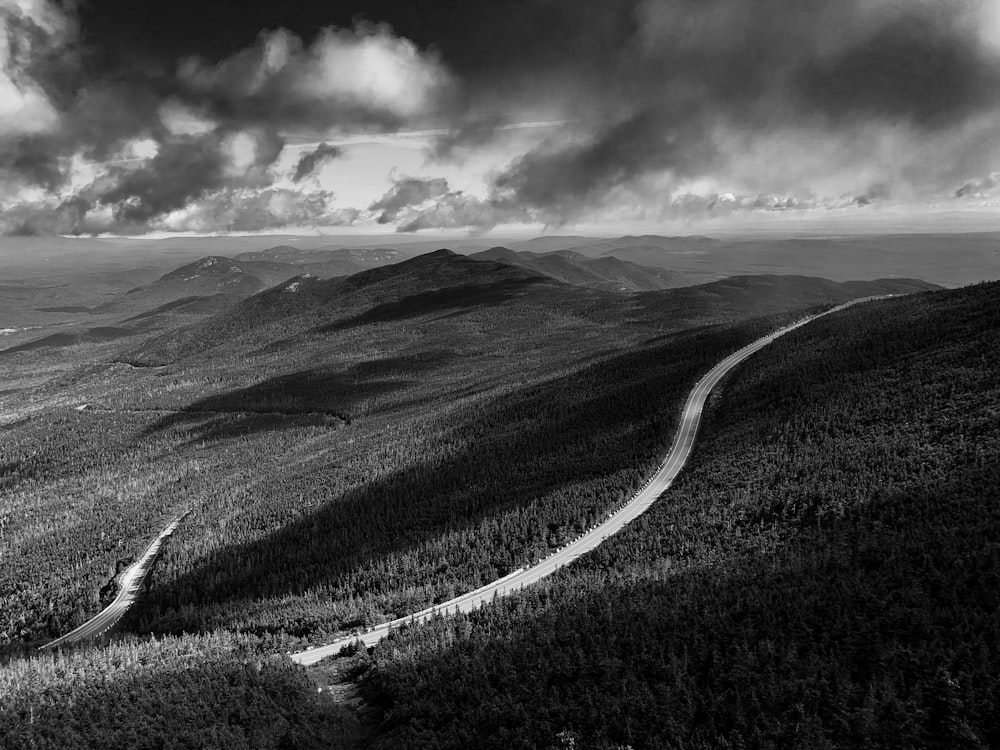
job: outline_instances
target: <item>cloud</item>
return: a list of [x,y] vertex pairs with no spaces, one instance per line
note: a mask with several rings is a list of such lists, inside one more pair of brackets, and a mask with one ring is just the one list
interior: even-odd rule
[[501,197],[477,198],[462,191],[452,190],[447,180],[443,178],[427,178],[402,177],[394,180],[393,185],[383,196],[368,207],[369,212],[380,212],[376,220],[379,224],[396,223],[398,232],[412,232],[435,228],[470,228],[476,230],[486,230],[502,223],[530,220],[528,212],[519,206],[510,203]]
[[[302,202],[295,203],[286,192],[269,192],[275,180],[274,167],[285,145],[283,134],[360,127],[391,130],[405,123],[420,124],[447,93],[452,80],[437,57],[380,25],[361,25],[352,30],[325,28],[308,44],[287,30],[263,31],[254,44],[216,63],[190,57],[150,72],[147,68],[121,69],[84,64],[76,20],[71,11],[48,0],[0,0],[0,207],[7,216],[0,224],[7,231],[56,231],[68,233],[115,231],[140,233],[188,210],[203,225],[239,227],[277,225],[320,217],[342,224],[346,215],[331,212],[325,202],[330,196],[304,192]],[[300,159],[291,178],[297,184],[342,152],[326,142]],[[260,208],[259,219],[249,217],[253,208]]]
[[435,55],[420,51],[411,41],[395,36],[387,26],[360,26],[353,30],[324,28],[309,46],[286,29],[262,32],[254,45],[216,64],[190,57],[181,63],[178,75],[188,98],[207,107],[217,119],[244,122],[266,122],[277,126],[327,128],[334,126],[374,125],[389,128],[416,121],[431,114],[450,84],[450,77]]
[[973,179],[968,180],[955,191],[955,197],[960,198],[982,198],[989,194],[1000,182],[1000,172],[993,172],[983,178]]
[[382,212],[376,220],[381,224],[391,223],[396,220],[405,209],[423,204],[434,199],[447,195],[450,191],[447,180],[440,178],[425,179],[409,177],[394,179],[393,186],[378,200],[369,206],[369,211]]
[[76,28],[57,6],[45,0],[1,0],[0,5],[0,138],[28,136],[51,132],[59,126],[60,115],[49,91],[45,68],[50,68],[60,48],[72,44]]
[[16,183],[51,187],[61,184],[66,166],[60,163],[59,150],[50,147],[50,141],[60,132],[64,117],[60,109],[77,79],[73,69],[76,63],[76,24],[56,5],[46,0],[0,0],[0,180],[9,186]]
[[426,229],[459,228],[468,228],[478,231],[485,231],[503,223],[529,222],[533,220],[526,210],[498,199],[481,199],[466,194],[460,191],[445,194],[430,207],[412,213],[397,228],[397,232],[415,232]]
[[325,163],[341,156],[343,152],[340,148],[323,142],[318,145],[315,150],[302,155],[298,162],[292,178],[293,182],[297,183],[313,174]]
[[567,218],[591,205],[617,185],[630,182],[638,176],[658,170],[669,170],[678,176],[689,176],[710,165],[716,154],[714,146],[701,133],[702,125],[688,114],[677,118],[674,107],[639,110],[630,117],[580,142],[567,146],[544,146],[518,159],[494,180],[495,189],[509,200],[540,210],[551,219]]
[[[493,179],[494,194],[555,224],[593,214],[625,189],[655,177],[668,195],[683,195],[685,182],[715,182],[717,193],[751,194],[816,193],[834,187],[819,203],[834,201],[843,193],[857,197],[859,204],[887,201],[898,196],[927,199],[950,189],[954,175],[977,161],[1000,158],[996,129],[980,125],[1000,115],[1000,15],[988,0],[912,0],[780,0],[768,3],[722,0],[644,0],[633,5],[635,25],[621,40],[621,52],[608,58],[604,68],[584,66],[579,77],[567,76],[560,90],[577,91],[571,121],[548,141],[515,159]],[[798,143],[786,150],[775,144],[783,133],[808,140],[804,170]],[[747,154],[761,155],[769,150],[769,160],[753,162]],[[594,38],[603,38],[607,31],[594,29]],[[603,95],[585,96],[596,88]],[[807,152],[825,154],[822,161]]]
[[20,204],[0,216],[0,233],[7,235],[70,234],[142,234],[153,231],[213,233],[222,232],[254,232],[285,227],[307,228],[330,226],[350,226],[356,222],[360,214],[359,210],[333,207],[334,194],[326,190],[305,191],[271,187],[262,189],[223,187],[218,189],[202,191],[198,196],[172,202],[176,207],[167,211],[165,202],[159,206],[165,209],[147,214],[127,211],[130,204],[95,201],[76,198],[60,203],[41,201]]
[[275,134],[266,129],[174,138],[162,143],[156,155],[135,167],[123,166],[115,168],[78,194],[77,199],[113,208],[116,223],[126,226],[140,225],[182,208],[205,193],[222,188],[260,187],[269,185],[272,180],[268,170],[280,154],[284,142]]
[[330,191],[304,191],[279,188],[269,188],[264,190],[226,189],[206,194],[199,199],[186,204],[184,208],[163,217],[156,228],[168,231],[215,232],[252,232],[285,227],[348,226],[355,222],[360,212],[355,209],[337,209],[332,207],[334,196]]
[[[162,226],[247,227],[326,218],[334,222],[370,220],[414,230],[432,227],[486,227],[509,221],[563,222],[622,216],[665,217],[873,205],[979,195],[991,189],[988,178],[967,179],[1000,168],[1000,3],[983,0],[608,0],[584,11],[572,0],[525,0],[514,14],[502,5],[467,4],[442,17],[396,18],[414,41],[376,24],[320,28],[306,38],[281,28],[240,32],[198,58],[186,54],[131,66],[110,46],[94,58],[93,29],[80,28],[72,2],[0,0],[0,227],[13,231],[139,231]],[[485,180],[483,198],[455,190],[441,177],[402,177],[364,212],[335,213],[328,193],[306,190],[323,164],[341,154],[332,139],[347,134],[397,131],[403,127],[439,138],[429,155],[451,177],[459,164]],[[331,139],[292,163],[283,158],[280,184],[275,165],[289,136]],[[512,133],[515,122],[550,121],[529,139]]]
[[160,141],[136,141],[126,144],[129,154],[146,153],[147,159],[141,156],[109,162],[92,181],[68,194],[9,208],[3,226],[8,232],[33,226],[41,230],[66,234],[112,232],[140,234],[158,226],[169,215],[184,211],[208,194],[263,190],[274,181],[270,170],[283,148],[283,141],[272,131],[256,129],[173,137]]

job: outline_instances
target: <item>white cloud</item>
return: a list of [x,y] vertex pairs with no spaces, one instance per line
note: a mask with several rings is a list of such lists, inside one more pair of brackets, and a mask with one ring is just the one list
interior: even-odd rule
[[45,0],[0,0],[0,137],[13,137],[51,132],[59,126],[59,114],[41,84],[31,74],[30,69],[38,56],[69,42],[74,32],[73,26],[57,6]]
[[245,131],[240,131],[226,136],[221,143],[221,150],[227,159],[226,170],[227,176],[234,177],[239,177],[243,175],[258,162],[258,146],[257,139]]
[[161,105],[159,112],[160,120],[169,133],[176,136],[203,135],[210,132],[216,128],[216,123],[187,106],[174,100],[170,100]]
[[450,77],[435,56],[421,51],[411,41],[396,36],[385,26],[359,28],[355,31],[327,28],[308,46],[298,37],[284,29],[263,32],[254,45],[215,65],[196,58],[185,60],[178,71],[180,79],[208,100],[215,98],[236,104],[239,110],[257,114],[265,110],[276,116],[295,113],[296,117],[335,123],[379,117],[389,117],[404,120],[421,116],[431,111],[439,93],[450,83]]
[[429,105],[432,93],[441,80],[443,72],[433,59],[424,57],[410,40],[394,37],[384,30],[372,35],[357,36],[328,28],[314,43],[303,62],[297,66],[299,74],[293,78],[293,85],[304,97],[320,99],[334,98],[362,106],[368,106],[404,117],[419,115]]

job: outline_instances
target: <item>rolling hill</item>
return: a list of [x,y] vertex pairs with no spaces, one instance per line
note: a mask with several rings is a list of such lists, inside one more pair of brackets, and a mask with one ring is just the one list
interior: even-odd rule
[[614,257],[637,264],[665,268],[680,273],[695,283],[710,281],[730,276],[757,274],[793,274],[815,276],[841,281],[857,278],[897,277],[922,279],[948,287],[1000,278],[1000,235],[993,233],[968,233],[964,234],[929,234],[745,238],[714,238],[698,236],[667,237],[655,235],[625,236],[616,238],[544,237],[509,244],[515,250],[536,252],[571,251],[588,258]]
[[567,318],[593,327],[619,321],[659,331],[737,320],[742,317],[773,314],[824,304],[839,303],[858,296],[923,291],[935,286],[911,280],[839,283],[817,278],[776,276],[747,277],[691,287],[625,295],[563,282],[524,266],[462,256],[448,250],[440,250],[395,264],[374,268],[348,277],[323,280],[302,277],[266,290],[213,317],[160,335],[123,355],[126,362],[138,365],[163,364],[210,351],[219,357],[220,347],[230,352],[278,345],[295,337],[300,351],[310,351],[307,342],[321,340],[324,334],[377,323],[406,322],[421,318],[438,320],[465,313],[483,316],[485,325],[496,327],[492,311],[517,311],[517,321],[526,326],[554,325],[556,331]]
[[[567,284],[518,266],[472,259],[444,250],[340,278],[295,277],[191,323],[143,339],[22,395],[0,396],[5,413],[29,415],[7,438],[9,469],[0,479],[36,513],[78,496],[103,498],[60,517],[76,519],[74,537],[53,533],[51,544],[86,546],[89,576],[56,566],[45,569],[46,587],[72,603],[28,617],[25,634],[64,629],[95,605],[86,595],[94,581],[107,585],[102,566],[125,550],[91,541],[100,532],[139,545],[162,514],[193,502],[200,509],[171,542],[172,553],[161,562],[164,595],[136,613],[135,629],[186,630],[205,617],[225,628],[245,619],[295,638],[309,637],[358,618],[360,602],[370,613],[398,611],[480,581],[528,550],[540,553],[578,522],[579,510],[563,487],[587,463],[580,491],[593,498],[583,516],[593,516],[659,452],[673,422],[650,416],[672,411],[687,382],[714,358],[805,308],[891,289],[868,281],[856,287],[816,279],[777,277],[642,293],[615,293]],[[511,547],[507,526],[527,523],[527,505],[540,500],[559,532],[532,531],[522,547]],[[311,582],[281,605],[231,605],[240,590],[263,602],[287,584],[289,571],[309,569]],[[310,585],[338,594],[358,584],[372,592],[341,608],[318,611],[306,604]],[[167,323],[212,311],[212,297],[170,304],[151,315]],[[490,553],[461,562],[460,548],[481,524],[500,524],[488,536]],[[429,559],[410,542],[455,559],[446,576],[427,578]],[[272,573],[244,578],[230,556],[231,544],[253,550],[253,569]],[[97,487],[133,486],[126,517]],[[48,554],[40,547],[5,574],[34,582],[33,556]],[[401,585],[378,583],[382,563],[400,567]],[[15,618],[32,606],[30,581],[10,611]],[[102,468],[109,462],[137,475],[108,482]],[[492,480],[471,492],[473,468],[488,467]],[[364,548],[329,544],[329,538],[368,538]],[[66,408],[55,425],[29,416]],[[308,611],[299,627],[286,624],[290,610]],[[891,291],[921,291],[921,283],[894,282]],[[371,532],[368,513],[381,514],[381,532]],[[448,493],[428,477],[447,475]],[[593,463],[597,440],[607,465]],[[300,516],[306,537],[294,542]],[[391,505],[407,494],[415,504]]]
[[99,313],[136,312],[143,311],[187,297],[224,294],[240,298],[254,294],[269,286],[261,277],[262,275],[277,283],[274,278],[281,277],[288,278],[279,271],[275,272],[265,267],[251,268],[223,256],[208,256],[175,269],[161,276],[152,283],[129,290],[124,296],[95,308],[92,312]]
[[[526,592],[473,614],[401,631],[382,645],[315,679],[360,676],[359,685],[333,684],[334,696],[361,689],[369,713],[355,714],[354,702],[314,703],[316,691],[269,653],[424,606],[538,558],[602,516],[669,444],[679,401],[709,363],[795,314],[658,333],[638,319],[564,319],[584,299],[632,299],[691,290],[625,295],[575,289],[569,300],[554,297],[565,285],[506,266],[530,292],[500,300],[411,306],[413,296],[467,287],[504,268],[439,253],[338,287],[324,302],[362,293],[323,321],[307,367],[288,352],[234,347],[251,359],[242,375],[197,357],[151,370],[112,366],[81,372],[60,391],[65,398],[97,396],[87,412],[55,412],[4,430],[9,447],[0,482],[13,507],[46,513],[49,533],[37,539],[18,511],[7,518],[13,588],[3,633],[62,628],[75,600],[83,615],[89,590],[78,586],[81,564],[102,585],[103,561],[181,502],[195,508],[157,569],[157,580],[125,627],[138,633],[218,630],[217,635],[125,643],[0,670],[4,712],[33,706],[39,719],[59,714],[59,731],[77,731],[120,699],[123,683],[137,708],[108,719],[107,737],[164,731],[150,716],[189,716],[183,737],[246,731],[263,743],[380,747],[656,747],[682,736],[694,748],[747,742],[785,746],[989,747],[1000,737],[992,707],[997,663],[995,512],[989,500],[996,484],[998,284],[875,302],[802,329],[746,365],[714,399],[693,462],[666,502],[584,560]],[[721,317],[767,306],[779,288],[778,305],[852,292],[838,283],[764,277],[701,290],[706,300],[731,298]],[[214,674],[260,704],[267,725],[234,715],[225,695],[199,700]],[[552,303],[564,325],[550,338],[526,308]],[[46,586],[53,609],[32,613],[38,573],[62,582]],[[330,282],[305,278],[294,291],[269,290],[260,297],[292,298]],[[58,704],[68,685],[85,695],[72,711]],[[856,293],[905,287],[892,281],[852,287]],[[15,719],[24,747],[41,730]],[[121,678],[93,682],[86,675],[107,667]],[[114,491],[128,481],[129,514]],[[67,572],[57,562],[68,550],[78,562]],[[335,408],[354,418],[331,419],[315,410]],[[498,317],[505,323],[484,337],[480,326]],[[272,690],[297,700],[264,701]]]
[[258,263],[278,263],[298,269],[293,275],[308,273],[321,278],[350,275],[366,269],[402,261],[410,254],[395,249],[343,248],[325,248],[309,249],[283,245],[259,251],[249,251],[233,256],[237,262],[253,264]]
[[589,258],[577,252],[564,250],[548,253],[520,252],[499,246],[468,255],[475,260],[491,260],[523,267],[566,283],[609,291],[648,291],[666,289],[685,285],[685,280],[680,274],[661,268],[640,266],[611,256]]
[[870,303],[812,324],[778,341],[766,355],[753,358],[715,399],[692,462],[673,489],[638,522],[548,581],[477,612],[398,634],[358,661],[366,696],[383,711],[376,748],[548,747],[668,747],[749,747],[986,748],[1000,743],[1000,722],[995,708],[1000,660],[998,608],[1000,509],[995,501],[1000,447],[1000,358],[1000,283]]

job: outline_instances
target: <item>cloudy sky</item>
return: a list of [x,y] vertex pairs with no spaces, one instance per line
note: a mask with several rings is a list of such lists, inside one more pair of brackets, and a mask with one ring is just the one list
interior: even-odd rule
[[370,0],[364,2],[297,0],[0,0],[0,233],[121,234],[286,231],[484,231],[509,227],[672,227],[777,217],[902,215],[957,210],[1000,212],[1000,0]]

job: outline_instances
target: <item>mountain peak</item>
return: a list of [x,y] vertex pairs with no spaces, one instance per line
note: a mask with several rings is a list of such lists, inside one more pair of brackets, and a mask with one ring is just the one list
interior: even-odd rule
[[243,274],[247,272],[234,261],[224,256],[211,255],[202,258],[179,268],[161,277],[160,281],[187,281],[198,277],[213,276],[219,276],[231,274]]

